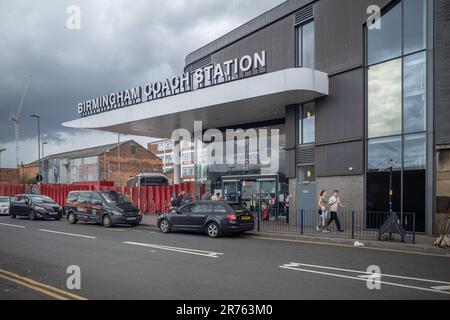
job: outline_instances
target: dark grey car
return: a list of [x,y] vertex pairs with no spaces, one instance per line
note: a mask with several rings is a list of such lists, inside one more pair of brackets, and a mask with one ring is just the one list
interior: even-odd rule
[[157,224],[159,229],[164,233],[168,233],[172,231],[188,231],[205,233],[212,238],[216,238],[222,235],[233,234],[241,234],[254,229],[254,217],[248,209],[243,205],[238,203],[226,202],[202,201],[196,201],[185,205],[176,210],[174,209],[169,213],[159,216]]
[[62,207],[49,197],[41,195],[16,195],[12,200],[10,206],[9,212],[9,216],[13,218],[18,217],[27,217],[31,220],[42,219],[48,219],[61,220],[63,211]]

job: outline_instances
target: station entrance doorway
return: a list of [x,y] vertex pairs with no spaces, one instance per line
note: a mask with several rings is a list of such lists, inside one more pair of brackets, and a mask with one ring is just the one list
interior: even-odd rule
[[280,175],[246,175],[242,176],[226,176],[222,177],[222,194],[225,201],[239,202],[245,204],[250,210],[255,212],[264,207],[268,207],[270,203],[271,198],[275,196],[275,204],[277,208],[281,208],[284,204],[284,194],[287,193],[288,187],[287,183],[280,183]]

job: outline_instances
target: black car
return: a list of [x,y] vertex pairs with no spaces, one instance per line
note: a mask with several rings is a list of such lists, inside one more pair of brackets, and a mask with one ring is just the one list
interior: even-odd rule
[[64,211],[70,224],[75,224],[79,221],[89,221],[101,224],[106,228],[110,228],[116,225],[128,225],[135,226],[139,225],[142,220],[142,215],[139,210],[128,199],[118,192],[112,191],[76,191],[69,193],[66,206],[64,207]]
[[254,229],[254,217],[248,209],[243,205],[239,203],[207,201],[196,201],[180,207],[178,210],[173,209],[170,213],[164,214],[159,217],[157,224],[159,229],[164,233],[168,233],[172,231],[190,231],[206,233],[210,238],[216,238],[222,235],[241,234]]
[[27,217],[31,220],[42,219],[51,219],[60,220],[62,217],[63,211],[62,207],[49,197],[41,195],[16,195],[12,200],[10,206],[9,212],[9,216],[13,218],[18,217]]

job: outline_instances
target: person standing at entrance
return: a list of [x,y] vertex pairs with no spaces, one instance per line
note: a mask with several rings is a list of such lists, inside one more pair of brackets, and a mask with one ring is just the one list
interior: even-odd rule
[[319,219],[319,223],[316,227],[317,231],[319,232],[321,231],[326,232],[328,231],[323,229],[326,227],[326,224],[328,216],[328,202],[327,197],[326,199],[327,194],[326,190],[322,190],[319,197],[318,202],[318,213],[320,217]]
[[269,200],[269,206],[270,216],[276,220],[277,219],[276,214],[276,196],[274,193]]
[[289,223],[290,206],[290,198],[291,196],[288,192],[287,194],[286,192],[284,201],[285,205],[285,211],[286,219],[286,223]]
[[339,232],[344,232],[344,231],[341,226],[338,216],[338,209],[341,208],[346,208],[346,206],[342,204],[341,200],[340,199],[340,194],[339,190],[335,190],[332,197],[329,200],[329,205],[331,217],[330,218],[327,225],[327,230],[331,223],[334,221]]

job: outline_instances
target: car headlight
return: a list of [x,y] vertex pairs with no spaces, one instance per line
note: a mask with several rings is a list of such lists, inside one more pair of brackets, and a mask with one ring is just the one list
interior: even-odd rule
[[120,216],[123,214],[119,211],[115,210],[114,209],[111,213],[116,216]]
[[44,212],[48,210],[44,208],[39,206],[35,206],[35,208],[37,211],[41,211],[42,212],[43,211]]

